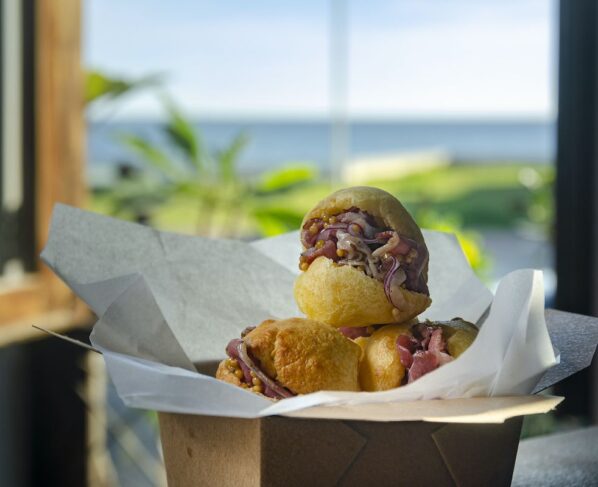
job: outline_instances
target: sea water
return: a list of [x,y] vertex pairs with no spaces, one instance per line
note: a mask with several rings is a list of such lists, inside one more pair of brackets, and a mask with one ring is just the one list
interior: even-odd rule
[[[375,156],[424,151],[442,151],[454,161],[480,164],[504,161],[538,163],[552,163],[555,152],[555,127],[553,122],[532,120],[470,121],[453,120],[433,121],[382,120],[351,122],[346,128],[349,135],[348,154],[353,157]],[[247,120],[218,120],[200,121],[194,124],[208,150],[213,151],[224,148],[238,133],[245,133],[250,141],[240,156],[239,169],[243,174],[253,174],[291,162],[305,162],[314,164],[324,173],[328,172],[331,152],[331,123],[321,120]],[[168,151],[168,143],[162,132],[160,122],[133,121],[129,122],[93,122],[89,124],[88,143],[88,156],[91,179],[104,178],[111,173],[116,165],[124,163],[140,164],[139,160],[117,140],[120,134],[134,134],[142,136]],[[171,151],[173,158],[178,155]]]

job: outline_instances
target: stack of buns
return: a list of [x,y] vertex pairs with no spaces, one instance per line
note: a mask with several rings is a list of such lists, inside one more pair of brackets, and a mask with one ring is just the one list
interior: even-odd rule
[[395,197],[380,189],[369,187],[354,187],[340,190],[320,201],[304,218],[301,230],[302,252],[299,263],[301,272],[296,281],[294,292],[298,306],[307,317],[265,321],[255,328],[247,329],[240,338],[231,341],[226,349],[228,357],[219,366],[216,377],[220,379],[274,399],[323,390],[376,391],[400,387],[455,359],[469,347],[477,334],[476,326],[458,318],[443,322],[419,321],[418,316],[431,305],[428,287],[428,251],[421,231],[409,213]]

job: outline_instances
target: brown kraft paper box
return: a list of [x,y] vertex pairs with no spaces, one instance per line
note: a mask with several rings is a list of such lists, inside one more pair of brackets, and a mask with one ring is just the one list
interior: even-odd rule
[[500,486],[510,485],[522,421],[521,417],[512,418],[501,424],[466,424],[452,423],[348,421],[270,417],[259,419],[243,419],[160,413],[160,426],[169,486],[312,486],[417,485]]

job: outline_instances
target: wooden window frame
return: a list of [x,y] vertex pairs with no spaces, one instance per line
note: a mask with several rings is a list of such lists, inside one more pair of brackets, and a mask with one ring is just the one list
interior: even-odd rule
[[[33,16],[33,62],[34,100],[25,100],[33,104],[32,141],[33,174],[28,173],[23,176],[31,181],[30,189],[34,195],[26,194],[25,198],[32,202],[33,225],[31,238],[34,243],[34,253],[38,256],[46,242],[54,203],[61,202],[76,206],[84,206],[86,199],[86,188],[84,182],[85,138],[84,107],[84,77],[81,62],[81,0],[24,0],[25,9],[30,8]],[[35,257],[35,269],[18,282],[9,284],[3,283],[0,288],[0,332],[7,326],[13,328],[18,325],[24,329],[21,337],[33,333],[26,318],[57,312],[71,323],[83,321],[75,318],[86,314],[85,309],[63,283]]]

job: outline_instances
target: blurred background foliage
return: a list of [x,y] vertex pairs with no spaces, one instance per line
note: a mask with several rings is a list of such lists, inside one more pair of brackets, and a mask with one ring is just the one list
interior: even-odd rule
[[[332,185],[320,175],[314,165],[303,163],[290,163],[254,176],[247,176],[240,171],[239,164],[243,152],[251,141],[250,134],[239,133],[217,150],[208,150],[198,129],[170,97],[164,94],[162,75],[152,75],[133,80],[113,77],[96,70],[87,72],[86,98],[90,111],[102,105],[107,117],[116,109],[122,97],[143,90],[152,90],[160,100],[166,117],[160,128],[160,141],[128,133],[115,133],[114,137],[131,153],[131,160],[119,163],[114,185],[95,189],[90,203],[93,210],[169,230],[208,236],[249,239],[274,235],[299,228],[304,212],[333,189]],[[423,228],[455,233],[473,269],[483,278],[488,278],[492,263],[476,228],[514,228],[545,235],[549,233],[553,214],[552,189],[554,171],[551,166],[534,166],[502,163],[474,165],[450,165],[391,179],[366,181],[399,197]]]

